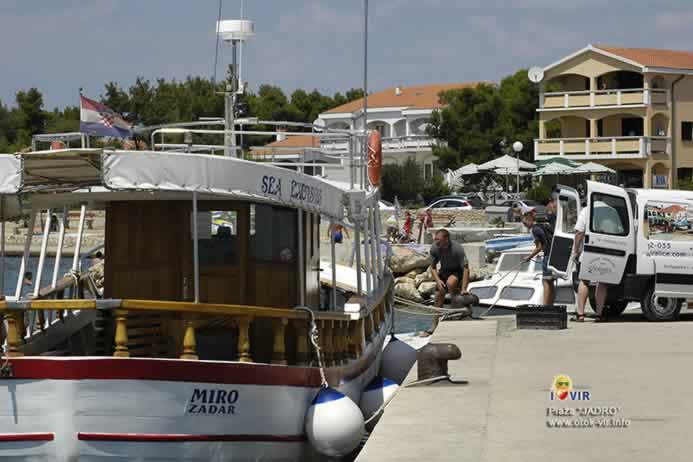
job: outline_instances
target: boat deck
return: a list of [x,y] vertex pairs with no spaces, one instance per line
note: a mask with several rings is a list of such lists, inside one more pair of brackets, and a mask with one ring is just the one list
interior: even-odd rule
[[[569,329],[561,331],[514,330],[514,317],[499,317],[493,320],[441,323],[431,341],[435,343],[451,342],[460,346],[462,360],[450,362],[450,372],[454,379],[469,380],[469,385],[436,385],[405,388],[396,396],[357,459],[361,462],[388,460],[406,461],[549,461],[616,461],[689,460],[693,447],[693,440],[685,437],[685,430],[693,425],[693,402],[685,397],[693,372],[687,366],[693,359],[693,313],[688,311],[676,323],[647,323],[640,313],[627,313],[620,321],[605,324],[569,323]],[[547,408],[597,409],[605,406],[618,408],[614,418],[631,420],[628,428],[549,428],[548,422],[588,418],[580,415],[570,417],[547,416]],[[554,376],[566,373],[573,381],[573,390],[590,391],[590,401],[550,401],[550,393]],[[406,381],[417,379],[415,367]],[[600,418],[592,415],[593,422]]]

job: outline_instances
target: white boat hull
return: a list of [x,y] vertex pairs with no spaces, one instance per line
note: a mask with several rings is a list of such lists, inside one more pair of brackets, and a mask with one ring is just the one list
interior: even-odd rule
[[[296,461],[325,460],[309,445],[304,432],[304,416],[320,385],[319,370],[315,368],[247,363],[167,359],[93,357],[74,358],[23,357],[11,359],[14,377],[0,380],[0,457],[4,460],[99,461],[105,460],[172,461]],[[363,389],[377,373],[387,329],[383,328],[360,360],[326,370],[331,385],[358,403]]]

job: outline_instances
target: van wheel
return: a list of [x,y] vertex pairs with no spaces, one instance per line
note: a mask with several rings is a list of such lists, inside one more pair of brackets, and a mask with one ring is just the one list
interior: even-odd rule
[[641,308],[644,314],[649,321],[672,321],[678,318],[682,305],[683,299],[666,297],[659,297],[654,294],[654,285],[646,293],[641,302]]
[[[604,308],[604,315],[608,317],[617,317],[621,315],[626,308],[629,302],[626,300],[614,299],[610,299],[607,295],[607,299]],[[596,313],[596,306],[595,287],[591,286],[589,288],[589,301],[591,309]]]

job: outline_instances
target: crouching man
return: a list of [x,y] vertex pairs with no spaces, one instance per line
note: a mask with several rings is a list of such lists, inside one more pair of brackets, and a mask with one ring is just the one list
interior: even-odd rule
[[[451,297],[460,293],[460,287],[462,293],[466,295],[469,282],[469,270],[468,261],[462,245],[456,242],[451,241],[448,230],[442,229],[436,232],[433,243],[430,249],[430,254],[432,259],[431,272],[434,279],[437,285],[435,299],[435,307],[443,307],[446,294],[449,293]],[[430,333],[434,330],[438,323],[438,315],[433,318],[433,323]],[[440,270],[436,269],[440,262]]]

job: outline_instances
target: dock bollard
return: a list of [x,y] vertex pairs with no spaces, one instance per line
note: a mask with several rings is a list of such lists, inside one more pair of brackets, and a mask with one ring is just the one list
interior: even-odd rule
[[417,362],[418,366],[417,371],[417,381],[432,379],[439,377],[443,378],[449,376],[448,369],[448,360],[461,359],[461,351],[455,344],[449,343],[430,344],[430,343],[418,350],[417,355]]

